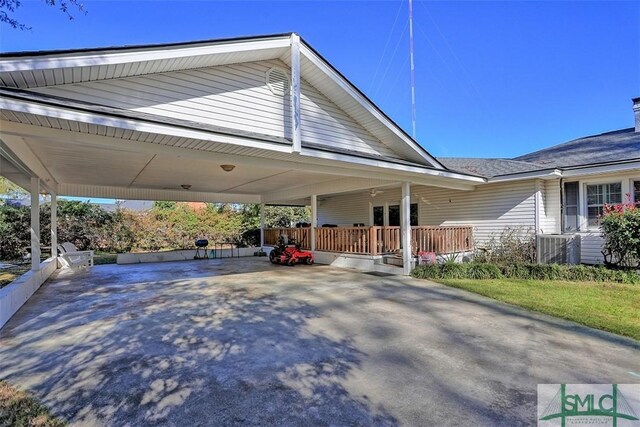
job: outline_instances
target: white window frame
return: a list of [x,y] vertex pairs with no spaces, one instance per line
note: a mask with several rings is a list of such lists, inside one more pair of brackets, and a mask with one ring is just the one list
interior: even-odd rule
[[629,193],[631,196],[631,201],[634,202],[640,202],[640,193],[638,194],[635,193],[635,182],[640,183],[640,177],[636,178],[631,178],[629,181]]
[[589,224],[588,213],[588,195],[587,186],[605,185],[612,184],[620,183],[621,191],[621,201],[624,201],[625,193],[625,189],[624,180],[612,178],[610,179],[605,179],[597,181],[591,181],[583,182],[580,188],[582,191],[580,198],[582,205],[580,210],[582,214],[581,223],[585,226],[579,228],[589,231],[595,231],[599,230],[600,226],[598,225],[594,226]]

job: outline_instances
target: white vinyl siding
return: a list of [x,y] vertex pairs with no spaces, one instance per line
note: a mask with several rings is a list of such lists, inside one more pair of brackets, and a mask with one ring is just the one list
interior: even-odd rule
[[429,204],[423,204],[420,211],[422,225],[474,225],[474,236],[477,242],[481,244],[489,239],[493,235],[498,235],[507,227],[518,227],[525,231],[535,232],[535,212],[536,182],[532,180],[515,182],[490,184],[479,186],[473,191],[455,191],[441,188],[421,187],[416,196],[420,200],[423,196]]
[[544,181],[543,192],[543,208],[541,211],[541,227],[542,233],[549,234],[556,234],[560,233],[561,221],[560,187],[560,180],[555,179]]
[[[477,241],[483,243],[493,234],[500,234],[505,227],[518,227],[526,231],[535,232],[535,197],[537,185],[535,180],[483,185],[472,191],[459,191],[442,188],[423,186],[415,186],[411,188],[411,202],[419,204],[419,225],[474,225],[474,234]],[[326,223],[347,226],[357,223],[370,224],[370,206],[394,205],[399,203],[401,193],[399,188],[386,188],[373,199],[367,191],[346,195],[320,196],[321,201],[318,210],[318,223],[321,225]]]
[[[244,131],[290,139],[290,99],[288,95],[280,96],[273,94],[266,83],[266,72],[274,66],[288,71],[288,66],[278,60],[271,60],[155,74],[39,88],[33,90],[41,93],[124,109],[137,111]],[[309,84],[301,81],[301,128],[303,144],[309,143],[370,154],[399,158],[390,148],[374,137],[353,119]]]

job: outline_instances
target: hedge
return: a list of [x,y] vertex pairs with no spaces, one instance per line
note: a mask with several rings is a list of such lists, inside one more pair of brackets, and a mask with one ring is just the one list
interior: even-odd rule
[[510,278],[528,280],[588,281],[603,282],[612,282],[632,284],[640,284],[640,274],[627,270],[615,270],[599,266],[544,264],[513,264],[500,266],[488,263],[470,262],[472,263],[447,263],[423,265],[418,266],[412,271],[411,275],[416,278],[427,279],[495,279]]

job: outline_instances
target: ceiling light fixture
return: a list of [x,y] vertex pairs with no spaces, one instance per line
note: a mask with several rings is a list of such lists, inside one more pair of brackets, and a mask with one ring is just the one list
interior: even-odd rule
[[236,165],[224,164],[219,166],[226,172],[230,172],[234,170],[235,166]]

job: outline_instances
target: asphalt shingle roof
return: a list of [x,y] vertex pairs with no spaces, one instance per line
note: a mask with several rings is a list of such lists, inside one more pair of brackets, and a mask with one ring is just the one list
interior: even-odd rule
[[635,132],[634,128],[630,128],[581,138],[531,153],[517,157],[513,160],[532,162],[549,167],[566,167],[633,159],[640,158],[640,132]]
[[539,165],[526,162],[500,158],[467,158],[441,157],[437,159],[449,169],[479,175],[485,177],[491,177],[501,175],[534,171],[541,169]]
[[556,168],[560,169],[581,166],[636,159],[640,159],[640,132],[635,132],[634,128],[629,128],[581,138],[517,157],[512,159],[500,158],[460,158],[442,157],[438,158],[447,168],[463,172],[477,174],[488,178],[503,175],[546,170]]

